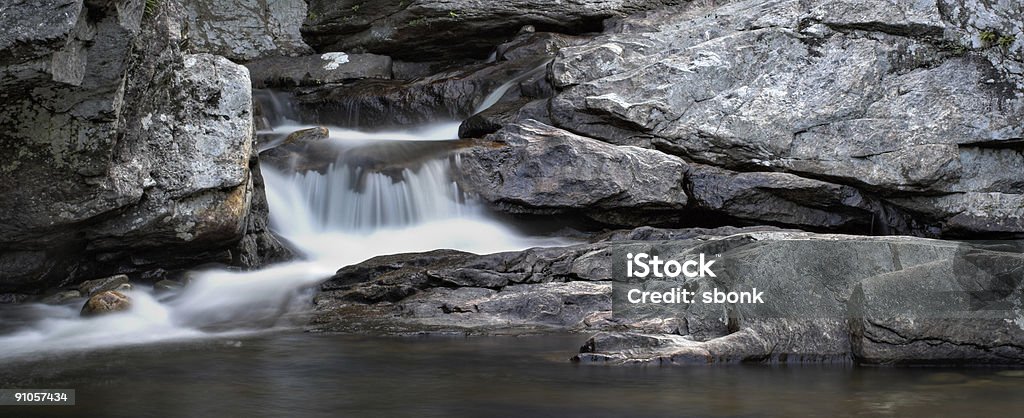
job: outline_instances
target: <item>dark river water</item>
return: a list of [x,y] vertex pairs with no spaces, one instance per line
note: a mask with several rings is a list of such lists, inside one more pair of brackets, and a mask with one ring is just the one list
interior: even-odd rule
[[240,339],[222,339],[130,347],[28,360],[7,361],[0,373],[3,388],[76,388],[76,407],[0,407],[0,416],[179,416],[202,417],[235,416],[555,416],[560,417],[639,416],[1011,416],[1024,408],[1024,371],[999,369],[867,368],[828,366],[618,367],[573,364],[568,359],[585,339],[584,335],[513,337],[422,337],[388,338],[290,333],[275,333]]

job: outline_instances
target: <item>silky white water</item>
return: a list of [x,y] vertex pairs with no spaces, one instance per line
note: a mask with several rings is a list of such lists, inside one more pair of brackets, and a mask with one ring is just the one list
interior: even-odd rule
[[[299,252],[303,259],[250,272],[219,270],[199,272],[178,296],[156,295],[151,289],[137,288],[129,292],[133,306],[127,311],[90,318],[79,317],[82,300],[63,306],[32,305],[25,308],[32,318],[28,324],[0,338],[0,358],[176,340],[235,335],[294,325],[295,314],[309,308],[313,286],[333,275],[337,269],[378,255],[425,251],[444,248],[483,253],[518,250],[534,246],[565,245],[564,240],[528,238],[487,217],[451,178],[451,171],[459,169],[457,158],[445,156],[414,163],[386,174],[347,164],[341,159],[323,171],[289,172],[263,166],[272,229]],[[445,123],[402,131],[366,132],[332,128],[330,140],[341,144],[339,155],[361,145],[384,141],[401,141],[454,139],[459,124]],[[278,118],[277,132],[304,128],[288,118]]]

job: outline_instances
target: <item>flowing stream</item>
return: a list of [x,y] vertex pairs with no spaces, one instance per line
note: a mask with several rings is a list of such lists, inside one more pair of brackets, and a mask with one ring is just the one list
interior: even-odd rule
[[[459,122],[444,122],[397,131],[369,132],[329,126],[330,137],[323,140],[335,159],[317,170],[263,166],[272,229],[299,252],[302,259],[249,272],[214,270],[198,272],[179,295],[161,295],[140,286],[130,292],[132,307],[124,312],[92,318],[80,318],[81,300],[60,307],[37,304],[18,307],[0,339],[0,358],[45,356],[51,353],[167,341],[238,335],[301,324],[301,313],[309,308],[313,287],[340,268],[380,255],[448,248],[484,254],[545,245],[565,245],[561,239],[526,237],[486,215],[472,197],[459,189],[450,174],[459,167],[459,159],[446,152],[424,153],[432,149],[449,150],[457,137]],[[261,134],[280,137],[309,126],[300,124],[285,96],[268,92],[256,92],[273,129]],[[521,77],[516,77],[484,99],[480,111],[493,104]]]

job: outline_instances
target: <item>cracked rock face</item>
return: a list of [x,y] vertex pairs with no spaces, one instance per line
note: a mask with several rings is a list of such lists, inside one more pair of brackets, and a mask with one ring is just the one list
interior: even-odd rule
[[368,1],[354,0],[310,0],[307,20],[302,29],[305,39],[318,51],[366,52],[389,55],[399,59],[415,61],[446,60],[470,57],[485,58],[496,45],[511,38],[525,25],[534,25],[543,30],[575,33],[600,31],[603,19],[682,2],[670,0],[589,0],[578,1],[530,0],[493,1],[461,0],[457,1],[445,0],[410,1],[394,0]]
[[[776,2],[743,1],[715,8],[672,9],[619,20],[614,30],[581,45],[562,48],[551,67],[550,78],[560,91],[549,102],[551,124],[581,135],[616,144],[654,148],[702,164],[736,172],[778,172],[831,184],[825,188],[852,187],[845,195],[861,194],[874,208],[849,221],[914,235],[1012,235],[1024,230],[1022,206],[1024,159],[1020,146],[1024,133],[1024,74],[1021,70],[1021,46],[1019,5],[956,1],[890,2],[882,1]],[[753,214],[720,206],[713,210],[748,220]],[[980,33],[1005,39],[1002,45],[977,41]],[[779,222],[770,214],[754,221]],[[832,229],[846,221],[822,223]],[[813,203],[801,198],[800,206]]]
[[307,6],[305,0],[191,0],[183,3],[187,9],[187,40],[192,51],[216,54],[237,61],[248,61],[260,58],[279,56],[294,56],[307,54],[312,52],[311,48],[305,44],[300,33],[300,27],[306,16]]
[[[70,2],[57,10],[68,15],[64,26],[56,25],[45,31],[27,31],[16,43],[1,39],[0,83],[5,98],[0,103],[0,151],[12,157],[0,169],[7,181],[0,185],[0,290],[29,291],[122,273],[178,268],[204,261],[252,262],[254,243],[240,250],[236,245],[248,232],[259,233],[265,226],[265,209],[258,171],[251,170],[254,163],[251,84],[246,69],[219,56],[182,53],[179,10],[171,2],[142,25],[143,1],[129,0],[115,2]],[[5,8],[3,20],[23,15],[30,23],[38,14],[32,6]]]
[[[866,237],[763,230],[660,230],[644,228],[617,233],[597,242],[561,248],[538,248],[521,252],[480,255],[444,250],[378,257],[343,269],[320,287],[311,329],[380,333],[510,333],[566,330],[599,332],[582,349],[577,361],[623,364],[713,364],[746,362],[896,364],[1024,364],[1024,322],[1020,319],[1023,263],[1020,243],[965,244],[909,237]],[[626,252],[660,253],[665,259],[681,259],[688,254],[718,254],[715,277],[648,280],[645,289],[680,285],[695,292],[762,290],[764,304],[749,304],[613,305],[613,278]]]

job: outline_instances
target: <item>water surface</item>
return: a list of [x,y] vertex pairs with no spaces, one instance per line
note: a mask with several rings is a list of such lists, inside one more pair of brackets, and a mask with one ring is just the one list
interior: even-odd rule
[[295,416],[548,416],[571,417],[621,416],[850,416],[873,415],[904,416],[1003,416],[1024,406],[1024,373],[1003,369],[863,368],[835,366],[617,367],[572,364],[568,359],[587,336],[577,335],[515,337],[422,337],[388,338],[288,333],[275,333],[241,339],[221,339],[141,346],[15,362],[0,371],[0,387],[76,388],[77,407],[17,408],[17,415],[28,412],[50,416]]

